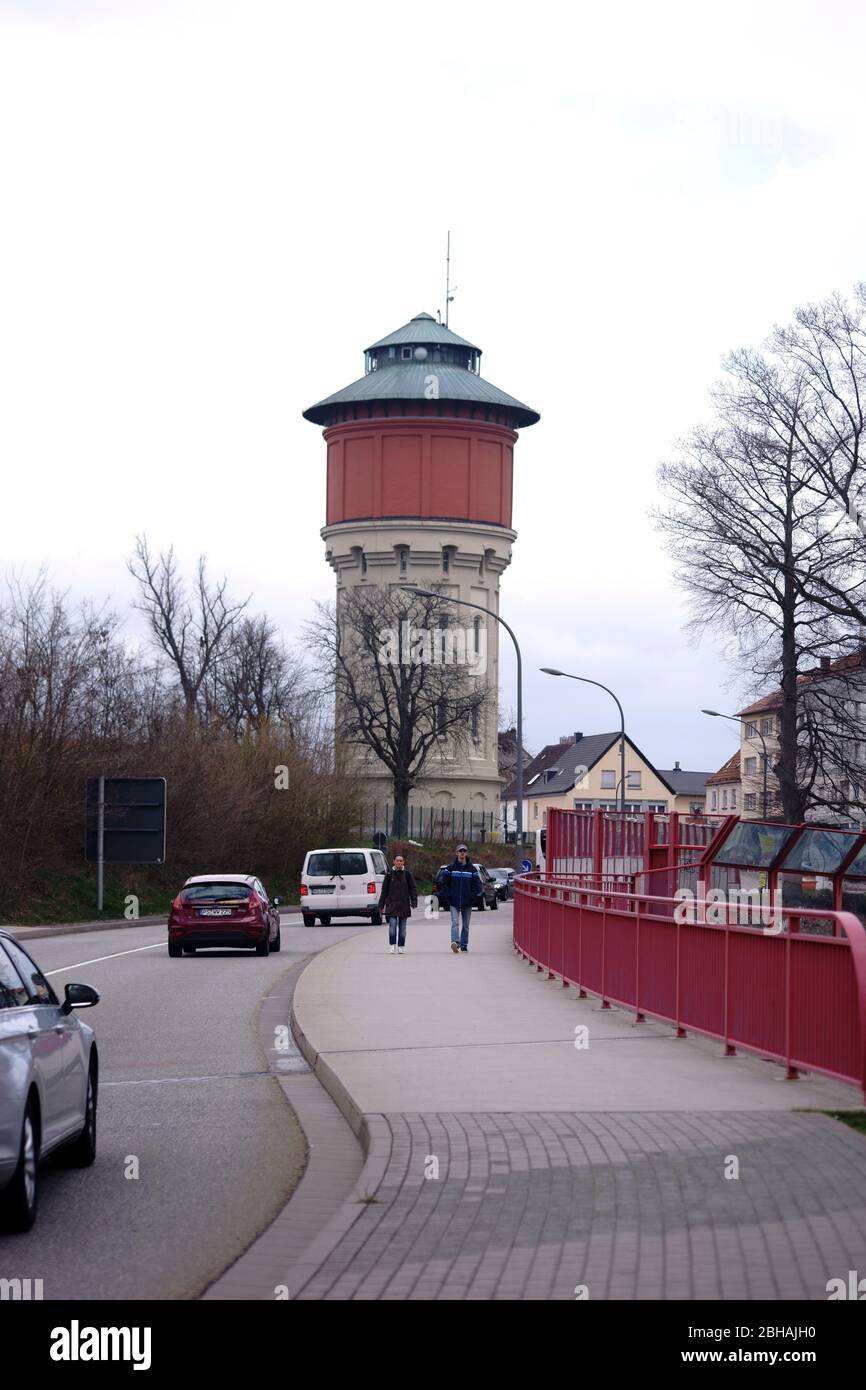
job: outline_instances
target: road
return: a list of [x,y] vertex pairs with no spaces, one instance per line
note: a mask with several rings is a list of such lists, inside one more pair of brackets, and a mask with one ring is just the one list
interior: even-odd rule
[[27,946],[60,995],[69,980],[92,984],[102,996],[99,1006],[81,1014],[96,1029],[101,1065],[98,1156],[90,1170],[43,1167],[39,1216],[32,1232],[0,1238],[0,1278],[42,1278],[44,1299],[193,1299],[243,1251],[286,1203],[304,1168],[305,1141],[295,1118],[268,1066],[256,1032],[259,1005],[293,964],[365,926],[306,929],[283,917],[281,953],[264,958],[243,952],[205,953],[169,960],[164,926],[92,932],[31,941]]

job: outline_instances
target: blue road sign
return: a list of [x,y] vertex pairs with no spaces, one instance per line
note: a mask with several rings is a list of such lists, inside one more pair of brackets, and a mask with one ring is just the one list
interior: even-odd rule
[[521,861],[521,867],[523,872],[527,873],[532,871],[532,864],[529,860],[525,859]]

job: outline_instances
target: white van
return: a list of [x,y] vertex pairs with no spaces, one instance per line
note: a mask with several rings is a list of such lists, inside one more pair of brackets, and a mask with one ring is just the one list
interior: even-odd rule
[[317,918],[327,927],[333,917],[365,917],[374,925],[381,925],[382,919],[378,904],[387,865],[384,855],[380,850],[354,847],[309,851],[305,857],[301,878],[301,900],[303,923],[309,927],[314,926]]

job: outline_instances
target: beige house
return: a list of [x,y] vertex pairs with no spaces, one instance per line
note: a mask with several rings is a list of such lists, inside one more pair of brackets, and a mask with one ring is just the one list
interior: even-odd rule
[[[524,828],[530,830],[546,826],[548,809],[618,809],[620,802],[620,732],[588,735],[580,732],[561,738],[558,744],[546,745],[524,771]],[[627,810],[665,812],[675,810],[687,813],[702,809],[706,773],[683,773],[679,766],[664,774],[654,767],[626,735],[625,742],[625,802]],[[509,831],[514,829],[516,806],[516,785],[513,780],[503,792],[503,814]],[[683,779],[677,787],[675,775]],[[700,788],[692,795],[691,787]]]

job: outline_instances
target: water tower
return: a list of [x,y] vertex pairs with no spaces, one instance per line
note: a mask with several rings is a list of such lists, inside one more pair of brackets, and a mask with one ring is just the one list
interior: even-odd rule
[[[365,349],[365,376],[304,411],[305,418],[324,427],[327,455],[326,523],[321,533],[339,586],[411,584],[442,586],[446,592],[498,612],[500,576],[511,561],[513,451],[518,429],[538,422],[539,414],[479,376],[481,349],[423,312]],[[476,620],[484,629],[491,700],[487,716],[473,729],[468,752],[430,767],[411,798],[415,805],[449,810],[499,813],[498,732],[498,623],[455,605],[453,622],[471,629]],[[391,779],[382,764],[367,762],[363,771],[368,799],[383,804],[391,800]]]

